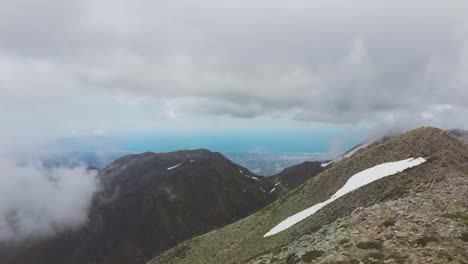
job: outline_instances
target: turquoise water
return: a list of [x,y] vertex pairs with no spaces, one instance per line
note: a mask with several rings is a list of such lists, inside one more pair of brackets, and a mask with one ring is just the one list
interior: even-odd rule
[[185,149],[207,148],[213,151],[226,152],[260,152],[275,153],[328,152],[332,149],[335,151],[344,151],[365,139],[365,132],[357,129],[353,130],[342,130],[322,129],[324,130],[292,131],[283,130],[271,131],[233,131],[199,132],[149,133],[134,134],[118,139],[118,148],[122,150],[136,152],[148,151],[163,152]]
[[364,130],[356,129],[285,129],[272,130],[214,131],[184,131],[157,133],[136,133],[109,137],[85,138],[76,138],[62,139],[60,143],[68,153],[62,153],[56,157],[53,157],[49,163],[67,163],[67,159],[73,162],[79,161],[91,166],[99,167],[118,157],[131,153],[138,153],[147,151],[160,152],[166,152],[184,149],[191,149],[204,148],[222,153],[235,162],[246,167],[256,173],[264,175],[272,175],[289,166],[294,165],[306,160],[324,160],[334,155],[347,150],[364,140],[366,134]]

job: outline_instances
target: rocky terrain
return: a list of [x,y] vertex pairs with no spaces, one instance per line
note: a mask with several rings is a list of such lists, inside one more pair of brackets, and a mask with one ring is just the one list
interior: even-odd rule
[[[468,147],[460,138],[448,132],[433,128],[420,128],[402,135],[371,146],[347,159],[341,160],[260,211],[235,223],[184,242],[154,259],[149,264],[164,263],[468,263],[468,202]],[[280,233],[267,237],[263,235],[280,222],[292,215],[325,200],[342,187],[349,178],[359,172],[382,163],[406,159],[413,157],[425,157],[427,161],[421,165],[373,182],[349,193],[327,205],[313,215]]]
[[402,198],[375,204],[366,208],[361,207],[357,208],[348,216],[340,218],[311,234],[305,234],[287,246],[266,255],[260,256],[249,262],[258,264],[263,263],[467,263],[468,223],[468,200],[459,198],[468,197],[468,179],[464,173],[455,173],[441,181],[431,181],[411,188],[408,195]]

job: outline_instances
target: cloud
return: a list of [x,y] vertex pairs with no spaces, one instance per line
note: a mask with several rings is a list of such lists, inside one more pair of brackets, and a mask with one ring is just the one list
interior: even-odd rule
[[[17,231],[3,224],[1,235],[7,237],[52,231],[85,221],[85,212],[95,188],[94,177],[83,168],[48,170],[33,162],[19,166],[12,154],[43,141],[70,135],[83,135],[104,138],[131,130],[162,129],[178,124],[180,128],[237,128],[292,127],[304,123],[363,124],[384,129],[429,125],[468,128],[468,2],[453,0],[378,1],[368,0],[307,1],[227,0],[124,1],[58,0],[3,1],[0,11],[0,116],[1,146],[7,158],[0,158],[0,214],[16,221],[21,228]],[[39,207],[46,211],[44,216],[38,213]],[[76,214],[68,211],[76,207]]]
[[48,236],[64,230],[79,227],[88,220],[88,211],[94,193],[97,189],[97,181],[95,172],[87,171],[85,167],[47,169],[39,164],[22,164],[6,159],[0,159],[0,166],[0,220],[0,242],[9,240],[20,241],[24,239]]
[[209,119],[215,116],[250,119],[267,116],[289,118],[301,122],[356,123],[376,124],[389,120],[416,120],[437,125],[466,126],[466,122],[456,117],[450,125],[438,115],[428,115],[433,105],[452,105],[452,115],[460,116],[465,113],[468,96],[468,30],[468,4],[464,1],[390,1],[377,3],[371,0],[345,1],[309,1],[301,0],[284,2],[258,1],[159,1],[72,1],[66,4],[56,0],[43,1],[39,4],[26,0],[3,4],[0,14],[0,115],[23,131],[30,127],[46,131],[93,130],[96,123],[103,132],[118,129],[151,127],[155,122],[169,124],[174,120],[195,117]]

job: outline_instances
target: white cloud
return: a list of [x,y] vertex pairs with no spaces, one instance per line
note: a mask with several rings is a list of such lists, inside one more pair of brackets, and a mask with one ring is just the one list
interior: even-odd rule
[[0,241],[17,240],[34,237],[44,237],[66,229],[75,228],[85,223],[88,219],[88,210],[91,204],[92,197],[97,189],[97,181],[95,172],[86,171],[85,167],[47,169],[39,165],[30,164],[22,165],[7,159],[1,159],[0,164]]
[[[104,131],[155,126],[155,118],[169,126],[173,120],[196,117],[210,119],[214,116],[250,118],[266,116],[287,116],[297,120],[341,123],[346,122],[378,123],[386,119],[407,119],[410,114],[417,120],[432,105],[453,105],[455,114],[466,109],[465,103],[468,98],[466,31],[468,8],[466,1],[394,1],[378,2],[367,0],[330,2],[301,0],[284,2],[260,1],[184,1],[164,2],[144,1],[72,1],[66,4],[56,0],[42,1],[40,5],[33,1],[21,0],[14,3],[4,2],[0,15],[0,116],[24,132],[29,127],[46,131],[92,130],[95,123],[99,123]],[[425,117],[433,124],[445,123],[436,116]],[[457,119],[451,126],[461,126],[466,123]]]

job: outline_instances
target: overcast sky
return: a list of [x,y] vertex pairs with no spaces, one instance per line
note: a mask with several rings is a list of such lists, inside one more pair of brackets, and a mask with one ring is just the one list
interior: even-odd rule
[[[125,150],[140,151],[203,147],[225,152],[257,150],[275,152],[339,152],[355,144],[368,134],[385,133],[396,128],[433,125],[449,128],[468,128],[468,1],[434,0],[229,0],[147,0],[41,0],[0,0],[0,241],[53,233],[57,229],[80,225],[85,221],[93,193],[99,189],[95,177],[86,167],[47,169],[37,162],[37,157],[71,150],[69,146],[106,152]],[[22,163],[18,163],[18,154],[29,154]]]
[[388,1],[360,0],[324,1],[224,0],[172,1],[20,0],[12,1],[0,0],[0,129],[5,136],[56,137],[93,134],[102,135],[146,131],[198,129],[214,130],[271,128],[336,127],[423,124],[468,128],[468,1],[396,0]]

